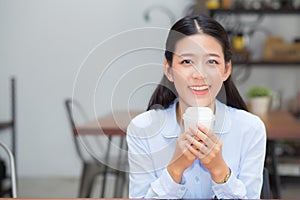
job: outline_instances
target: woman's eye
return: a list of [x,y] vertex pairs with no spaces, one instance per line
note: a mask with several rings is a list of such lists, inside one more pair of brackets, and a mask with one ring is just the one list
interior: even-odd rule
[[217,64],[219,63],[215,60],[208,60],[208,64]]
[[192,60],[188,59],[183,59],[185,60],[181,61],[181,64],[192,64],[194,62]]

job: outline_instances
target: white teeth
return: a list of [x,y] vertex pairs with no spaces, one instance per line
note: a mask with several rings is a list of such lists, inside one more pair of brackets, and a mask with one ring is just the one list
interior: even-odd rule
[[205,90],[209,88],[209,86],[191,86],[190,88],[193,90],[199,90],[197,91],[204,90]]

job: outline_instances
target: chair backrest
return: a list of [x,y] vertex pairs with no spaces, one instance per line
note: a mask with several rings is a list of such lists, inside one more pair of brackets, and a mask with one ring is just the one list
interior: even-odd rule
[[270,184],[269,177],[269,173],[267,168],[264,168],[263,173],[263,184],[261,192],[261,198],[264,199],[271,199]]
[[0,147],[4,149],[7,154],[9,158],[11,171],[11,187],[12,193],[11,193],[13,198],[17,198],[17,179],[16,175],[15,160],[14,156],[12,152],[5,144],[0,141]]
[[108,151],[109,151],[110,146],[110,142],[106,142],[111,138],[106,138],[106,136],[100,135],[90,135],[82,134],[78,133],[76,127],[81,124],[84,123],[88,122],[89,120],[88,116],[82,105],[77,101],[73,99],[69,98],[65,100],[65,107],[67,114],[68,119],[71,129],[73,139],[76,149],[76,151],[78,155],[82,161],[91,161],[91,159],[96,160],[100,158],[101,158],[101,154],[106,156]]
[[86,114],[83,109],[81,105],[77,101],[70,99],[66,99],[65,102],[65,106],[67,113],[68,120],[70,125],[73,138],[74,143],[76,148],[76,151],[81,160],[84,160],[84,157],[80,147],[79,140],[78,142],[77,136],[78,134],[76,130],[76,124],[74,118],[73,107],[76,107],[76,110],[84,117],[86,117]]

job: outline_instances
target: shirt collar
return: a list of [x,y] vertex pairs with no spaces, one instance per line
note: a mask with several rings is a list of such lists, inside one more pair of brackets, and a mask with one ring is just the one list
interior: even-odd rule
[[[224,134],[229,132],[231,125],[231,120],[229,116],[229,114],[228,107],[224,104],[217,100],[215,102],[216,107],[215,118],[213,129],[213,131],[217,134]],[[178,99],[175,99],[173,104],[168,108],[165,110],[165,114],[166,118],[165,117],[166,122],[166,126],[165,127],[163,131],[162,129],[162,135],[167,138],[174,138],[178,137],[181,133],[181,130],[179,124],[177,123],[176,112],[176,106],[178,102]]]

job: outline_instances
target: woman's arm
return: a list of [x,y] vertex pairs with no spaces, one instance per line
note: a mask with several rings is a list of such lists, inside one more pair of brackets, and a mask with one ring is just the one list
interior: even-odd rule
[[213,181],[213,190],[215,195],[219,198],[230,198],[247,199],[245,198],[254,199],[259,199],[261,191],[263,180],[263,170],[265,157],[266,147],[266,133],[264,124],[261,120],[257,120],[254,128],[249,130],[253,134],[247,134],[251,137],[245,137],[242,142],[244,147],[241,153],[241,160],[239,165],[237,175],[232,172],[229,179],[226,183],[222,184],[218,184]]
[[145,129],[136,127],[133,122],[128,126],[127,133],[128,155],[130,171],[129,194],[129,198],[182,198],[185,193],[187,189],[183,184],[177,183],[173,180],[165,166],[165,169],[154,169],[156,168],[153,162],[152,154],[149,147],[149,138],[145,137]]
[[249,129],[247,133],[241,133],[245,135],[241,141],[244,148],[242,148],[240,163],[236,163],[239,165],[239,171],[237,175],[231,172],[222,155],[222,143],[216,135],[205,127],[201,126],[198,127],[198,131],[192,131],[192,135],[189,136],[189,140],[193,144],[188,146],[189,150],[200,159],[203,164],[210,172],[213,184],[213,190],[217,198],[259,198],[262,184],[262,179],[264,160],[265,156],[266,136],[264,124],[258,119],[253,129]]

